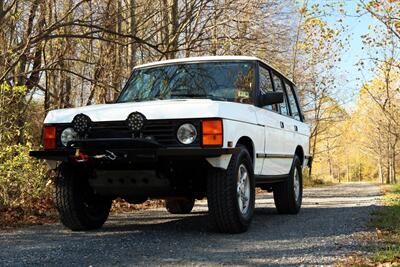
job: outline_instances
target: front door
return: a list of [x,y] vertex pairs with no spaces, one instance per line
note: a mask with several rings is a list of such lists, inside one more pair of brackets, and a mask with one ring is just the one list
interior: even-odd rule
[[[288,115],[282,115],[285,114],[291,114],[287,105],[287,101],[281,104],[257,108],[256,112],[259,123],[265,127],[265,149],[263,154],[259,154],[256,156],[264,158],[261,175],[281,175],[289,173],[294,153],[292,131],[290,131],[291,119]],[[260,66],[259,71],[259,86],[260,94],[274,90],[271,73],[266,67]],[[276,91],[283,90],[282,84],[279,86],[279,84],[275,87]]]

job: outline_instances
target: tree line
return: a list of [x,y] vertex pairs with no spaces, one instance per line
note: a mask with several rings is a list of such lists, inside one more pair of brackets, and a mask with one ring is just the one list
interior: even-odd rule
[[[348,29],[343,21],[346,17],[345,0],[325,1],[319,4],[306,0],[301,2],[290,0],[115,0],[0,0],[0,151],[4,151],[11,146],[40,146],[41,126],[44,116],[49,110],[102,103],[114,100],[121,90],[133,67],[146,62],[183,57],[209,55],[247,55],[256,56],[266,61],[278,69],[297,84],[307,120],[312,126],[310,150],[315,159],[313,174],[335,180],[349,180],[362,179],[370,174],[388,182],[395,182],[399,161],[399,76],[398,46],[399,42],[399,0],[358,0],[358,16],[372,16],[377,22],[377,29],[371,28],[371,33],[363,37],[366,57],[359,65],[361,71],[375,71],[375,79],[366,82],[360,92],[354,111],[344,108],[339,85],[344,80],[337,72],[337,66],[346,50]],[[328,16],[333,13],[338,14],[334,22]]]

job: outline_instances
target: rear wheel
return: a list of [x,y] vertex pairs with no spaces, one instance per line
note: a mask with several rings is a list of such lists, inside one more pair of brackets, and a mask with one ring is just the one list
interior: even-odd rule
[[251,159],[249,154],[246,148],[241,146],[239,152],[233,154],[229,164],[227,170],[215,169],[211,169],[208,178],[207,193],[209,213],[218,231],[226,233],[240,233],[247,230],[252,220],[255,204],[255,188],[253,170]]
[[195,200],[194,198],[188,198],[186,199],[169,199],[165,200],[165,205],[168,212],[172,214],[187,214],[191,212],[194,206]]
[[297,156],[295,156],[293,161],[291,170],[287,181],[274,185],[273,192],[275,204],[277,211],[281,214],[297,214],[300,210],[302,202],[303,187],[301,162]]
[[60,166],[60,172],[55,181],[55,204],[58,211],[62,224],[73,231],[88,230],[96,229],[101,227],[107,219],[110,211],[112,200],[95,194],[94,194],[84,173],[80,172],[75,168],[66,164]]

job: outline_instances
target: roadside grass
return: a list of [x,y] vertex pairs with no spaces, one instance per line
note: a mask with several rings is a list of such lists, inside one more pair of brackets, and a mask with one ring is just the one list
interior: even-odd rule
[[376,229],[378,239],[383,242],[383,245],[378,247],[374,253],[370,258],[374,263],[391,263],[396,265],[400,265],[400,184],[395,185],[389,185],[383,187],[384,194],[383,199],[383,208],[373,213],[371,223]]
[[383,267],[400,266],[400,184],[395,185],[386,185],[381,187],[384,194],[382,198],[382,207],[371,214],[370,226],[375,228],[375,233],[361,237],[360,238],[369,244],[366,248],[371,254],[368,256],[364,256],[357,254],[348,255],[346,259],[341,260],[334,265],[337,266],[381,266]]
[[304,183],[303,181],[304,187],[316,187],[329,186],[336,185],[333,182],[320,179],[304,179]]
[[308,168],[306,168],[303,172],[303,183],[304,187],[315,187],[330,186],[336,184],[331,181],[332,180],[324,179],[319,177],[317,178],[312,175],[310,176],[308,172]]

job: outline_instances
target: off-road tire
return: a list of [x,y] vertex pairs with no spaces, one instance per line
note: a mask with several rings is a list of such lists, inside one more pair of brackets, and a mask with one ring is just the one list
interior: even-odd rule
[[111,206],[112,200],[94,194],[88,182],[87,177],[88,174],[68,164],[62,164],[59,170],[59,174],[55,180],[54,200],[61,221],[64,226],[74,231],[92,230],[100,228],[104,223],[107,220]]
[[[283,214],[295,214],[299,213],[301,207],[303,190],[302,168],[301,163],[298,157],[299,156],[295,156],[293,160],[292,166],[289,175],[288,179],[284,182],[278,183],[274,185],[273,190],[274,200],[278,213]],[[299,194],[296,200],[295,195],[295,186],[294,188],[295,173],[296,169],[299,176],[300,183]]]
[[[247,150],[244,146],[239,146],[239,151],[233,154],[226,170],[214,168],[210,168],[207,181],[207,194],[209,214],[211,218],[212,227],[216,228],[217,231],[224,233],[241,233],[247,231],[252,219],[255,205],[255,192],[254,173],[251,158]],[[238,181],[237,182],[239,167],[243,163],[247,169],[249,176],[249,181],[250,195],[248,208],[246,213],[242,214],[239,206],[237,193]]]
[[169,199],[165,200],[165,206],[168,212],[172,214],[189,214],[192,210],[194,206],[195,202],[195,200],[194,198],[188,199],[190,198],[186,199]]

